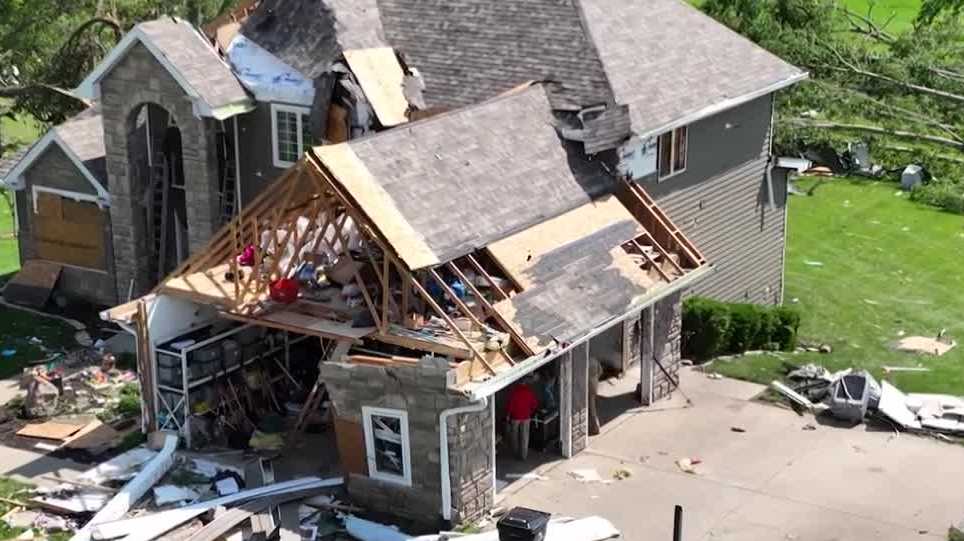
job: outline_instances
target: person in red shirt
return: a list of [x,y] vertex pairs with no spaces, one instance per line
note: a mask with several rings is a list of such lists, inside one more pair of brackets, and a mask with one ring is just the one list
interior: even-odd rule
[[532,417],[538,409],[539,403],[536,394],[526,381],[518,382],[510,391],[507,403],[508,429],[510,446],[518,459],[526,460],[528,452],[530,428]]

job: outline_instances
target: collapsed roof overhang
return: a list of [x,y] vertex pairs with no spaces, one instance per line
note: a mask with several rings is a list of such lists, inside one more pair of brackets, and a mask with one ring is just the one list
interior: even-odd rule
[[[638,185],[620,181],[614,195],[594,195],[572,170],[563,142],[539,115],[552,115],[541,89],[530,88],[482,105],[413,123],[409,127],[342,144],[316,148],[226,226],[200,251],[157,287],[156,294],[174,296],[217,307],[223,317],[328,338],[360,342],[368,340],[450,357],[458,363],[453,385],[462,390],[491,380],[506,381],[593,335],[601,326],[629,316],[702,277],[710,269],[702,255]],[[297,278],[308,263],[324,268],[329,278],[358,292],[356,306],[345,306],[341,299],[305,293],[289,305],[272,301],[272,285],[282,278]],[[506,118],[526,118],[526,114],[536,121],[513,126],[526,139],[527,151],[501,131]],[[129,306],[104,315],[109,318],[132,317]],[[547,162],[538,173],[527,166],[533,157]],[[487,108],[510,111],[516,116],[487,116]],[[414,311],[431,319],[411,325]],[[238,256],[251,251],[248,263]],[[463,128],[461,134],[452,130],[452,123]],[[400,161],[408,164],[400,177]],[[474,147],[476,156],[463,153]]]

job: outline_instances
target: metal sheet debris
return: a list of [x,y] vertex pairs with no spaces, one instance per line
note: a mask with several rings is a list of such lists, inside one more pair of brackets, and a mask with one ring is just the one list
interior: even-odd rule
[[921,425],[916,416],[907,406],[907,397],[898,389],[884,380],[881,384],[881,395],[878,406],[878,411],[903,428],[911,428],[920,429]]

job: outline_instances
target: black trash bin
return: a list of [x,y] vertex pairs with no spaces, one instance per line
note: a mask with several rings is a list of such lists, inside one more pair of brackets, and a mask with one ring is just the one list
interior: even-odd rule
[[516,507],[511,510],[498,521],[497,526],[500,541],[543,541],[545,537],[550,514],[539,511],[521,507]]

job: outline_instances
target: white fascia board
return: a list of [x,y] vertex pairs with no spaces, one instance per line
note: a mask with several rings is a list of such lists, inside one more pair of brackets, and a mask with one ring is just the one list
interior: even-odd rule
[[37,195],[40,193],[48,193],[72,200],[89,202],[97,204],[99,208],[103,209],[109,206],[100,196],[85,193],[34,185],[32,189],[33,209],[34,213],[39,212]]
[[792,85],[809,78],[809,72],[802,72],[778,82],[742,95],[724,100],[698,110],[660,126],[640,133],[635,133],[640,139],[661,134],[676,128],[684,126],[744,104]]

